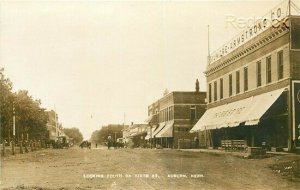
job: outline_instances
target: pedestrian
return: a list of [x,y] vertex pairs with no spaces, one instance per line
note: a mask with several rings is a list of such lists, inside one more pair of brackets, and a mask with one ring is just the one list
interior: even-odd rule
[[197,137],[195,137],[195,148],[198,149],[199,147],[199,138]]
[[97,147],[97,142],[96,144],[96,149]]
[[107,138],[107,144],[109,150],[110,147],[112,138],[110,134]]

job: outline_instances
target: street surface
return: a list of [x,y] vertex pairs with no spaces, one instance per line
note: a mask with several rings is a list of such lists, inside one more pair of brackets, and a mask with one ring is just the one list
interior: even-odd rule
[[299,189],[300,183],[291,181],[284,178],[279,174],[270,169],[270,165],[281,162],[299,159],[299,155],[273,156],[269,158],[261,159],[246,159],[235,157],[228,155],[216,155],[205,153],[182,152],[175,150],[135,149],[126,149],[108,150],[104,147],[102,148],[82,149],[74,147],[69,149],[45,149],[21,155],[9,156],[1,158],[2,188],[15,189]]

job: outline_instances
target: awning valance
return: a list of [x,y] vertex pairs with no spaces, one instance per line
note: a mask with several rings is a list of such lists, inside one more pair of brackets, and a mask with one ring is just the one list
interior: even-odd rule
[[173,126],[174,122],[172,120],[171,122],[167,122],[165,126],[156,136],[157,137],[173,137]]
[[254,96],[238,101],[216,107],[207,110],[204,114],[194,126],[190,132],[202,131],[208,129],[213,129],[225,127],[234,127],[240,125],[241,123],[245,123],[245,125],[257,125],[260,119],[263,115],[271,106],[275,102],[285,89],[286,88],[282,88],[277,90]]

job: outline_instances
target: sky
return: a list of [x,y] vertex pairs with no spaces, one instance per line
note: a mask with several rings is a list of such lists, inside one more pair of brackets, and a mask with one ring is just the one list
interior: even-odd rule
[[33,98],[40,99],[44,108],[57,111],[59,120],[65,128],[78,127],[83,134],[85,139],[89,139],[92,132],[99,129],[104,125],[115,124],[143,123],[147,117],[147,110],[149,105],[163,96],[165,89],[169,91],[195,91],[195,79],[199,79],[201,92],[206,90],[206,81],[204,73],[207,64],[208,46],[208,24],[209,26],[210,51],[215,50],[239,33],[243,28],[237,25],[238,18],[253,18],[264,15],[281,1],[276,0],[264,1],[164,1],[80,1],[0,1],[0,67],[4,67],[6,76],[13,82],[13,90],[27,89]]

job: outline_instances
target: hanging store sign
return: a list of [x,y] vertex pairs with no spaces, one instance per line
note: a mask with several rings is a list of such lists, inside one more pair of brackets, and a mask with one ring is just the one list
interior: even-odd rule
[[223,56],[227,55],[228,54],[240,46],[244,44],[248,41],[253,38],[267,29],[271,27],[277,28],[281,26],[289,27],[288,24],[288,18],[289,10],[288,5],[289,7],[288,1],[285,1],[270,11],[266,16],[262,17],[255,18],[254,24],[250,25],[252,26],[247,26],[247,28],[227,43],[225,44],[220,48],[211,54],[209,58],[209,63],[216,61]]
[[295,145],[298,147],[300,147],[300,81],[293,81],[292,84],[292,102],[293,108],[292,112],[293,116],[293,140],[295,141]]

